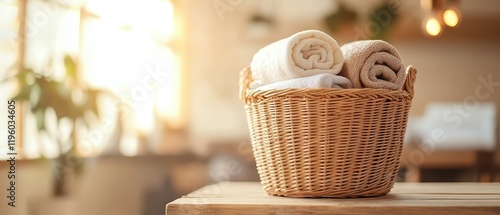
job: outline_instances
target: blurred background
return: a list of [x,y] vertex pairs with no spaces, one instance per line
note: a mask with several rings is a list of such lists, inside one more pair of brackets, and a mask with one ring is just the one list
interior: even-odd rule
[[[250,62],[254,53],[267,44],[306,29],[319,29],[333,36],[341,45],[351,41],[365,39],[384,39],[399,49],[405,65],[414,65],[418,71],[415,94],[406,136],[399,181],[425,182],[434,181],[456,181],[481,182],[500,181],[499,116],[497,110],[500,103],[500,2],[493,0],[384,0],[362,1],[330,0],[188,0],[0,0],[0,113],[7,115],[7,100],[16,98],[16,185],[16,208],[7,207],[8,198],[0,198],[0,214],[164,214],[165,204],[204,185],[224,181],[258,181],[247,128],[243,104],[238,97],[238,72]],[[9,159],[7,118],[2,116],[0,122],[0,159]],[[1,197],[7,194],[9,162],[0,162]]]

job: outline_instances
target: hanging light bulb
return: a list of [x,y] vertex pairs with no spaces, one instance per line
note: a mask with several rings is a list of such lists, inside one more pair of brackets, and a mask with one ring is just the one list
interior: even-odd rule
[[449,8],[443,12],[443,21],[446,25],[450,27],[454,27],[458,26],[461,16],[460,18],[460,13],[458,9],[454,8]]
[[442,29],[440,24],[436,17],[429,17],[423,21],[423,28],[426,33],[431,36],[437,36],[441,33]]
[[431,36],[438,36],[443,31],[443,26],[452,27],[456,27],[460,24],[461,20],[461,13],[459,9],[460,0],[421,0],[421,7],[424,13],[424,17],[427,17],[423,20],[422,27],[423,31],[427,34]]
[[442,29],[442,24],[441,19],[442,15],[440,12],[444,6],[446,2],[445,1],[447,0],[422,0],[421,3],[421,8],[423,9],[424,13],[424,17],[425,17],[422,22],[422,30],[428,35],[433,36],[437,36],[441,33]]

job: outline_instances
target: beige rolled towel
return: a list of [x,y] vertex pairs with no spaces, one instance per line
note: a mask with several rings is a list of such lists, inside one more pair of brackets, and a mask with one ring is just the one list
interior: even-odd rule
[[344,56],[344,65],[339,75],[346,77],[352,82],[354,88],[377,88],[394,90],[398,90],[402,88],[406,77],[406,73],[400,55],[394,47],[385,41],[377,40],[363,40],[346,44],[341,47],[342,52]]
[[252,77],[254,81],[253,86],[260,86],[293,79],[326,73],[334,75],[338,74],[342,67],[344,59],[337,42],[332,37],[325,33],[317,30],[306,30],[272,43],[259,50],[253,57],[251,64]]

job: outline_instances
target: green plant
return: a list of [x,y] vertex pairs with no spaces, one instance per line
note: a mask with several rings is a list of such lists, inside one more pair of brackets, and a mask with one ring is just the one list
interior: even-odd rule
[[[66,194],[65,187],[65,181],[68,168],[75,169],[80,167],[81,159],[76,150],[77,140],[77,130],[81,124],[89,126],[92,119],[98,119],[99,117],[97,101],[99,96],[105,92],[101,90],[88,87],[81,81],[77,63],[74,59],[69,56],[64,56],[65,80],[55,80],[52,74],[53,69],[49,66],[38,72],[28,68],[21,69],[14,75],[2,81],[16,81],[19,90],[11,99],[29,104],[30,111],[35,117],[38,130],[40,134],[44,132],[55,142],[59,145],[59,155],[54,166],[55,175],[54,186],[54,195],[58,196]],[[64,119],[68,119],[72,123],[72,127],[69,142],[64,142],[59,132],[48,132],[46,125],[46,120],[55,120],[58,125]],[[48,118],[47,113],[51,108],[56,115],[56,119]],[[66,145],[70,145],[69,149],[64,150]],[[95,117],[88,116],[93,114]]]
[[[378,29],[377,33],[369,35],[369,39],[387,40],[390,34],[391,29],[393,29],[397,20],[399,17],[395,10],[394,5],[392,5],[390,1],[384,1],[377,6],[368,14],[368,20],[362,20],[368,23],[375,23]],[[339,8],[334,12],[326,16],[323,20],[327,28],[334,32],[339,30],[342,25],[350,24],[354,25],[355,23],[363,18],[363,15],[351,10],[342,3],[339,3]],[[385,20],[381,20],[380,14],[383,14]]]
[[324,22],[325,24],[330,30],[335,31],[339,30],[339,29],[342,24],[349,23],[354,23],[356,22],[358,18],[356,12],[353,11],[346,7],[343,3],[339,3],[339,7],[337,11],[332,13],[328,15],[324,18]]
[[370,21],[373,23],[379,23],[380,28],[380,32],[378,34],[374,34],[372,39],[385,40],[387,40],[389,36],[391,29],[393,29],[397,19],[398,19],[398,14],[394,12],[394,10],[393,6],[391,6],[390,2],[385,2],[380,5],[380,6],[375,9],[374,8],[373,14],[379,14],[386,13],[389,18],[390,16],[390,21],[385,24],[385,25],[379,22],[381,21],[377,19],[376,16],[372,15],[370,17]]

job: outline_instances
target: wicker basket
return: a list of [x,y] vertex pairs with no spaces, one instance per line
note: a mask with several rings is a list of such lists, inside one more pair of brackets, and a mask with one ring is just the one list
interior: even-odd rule
[[335,197],[339,198],[377,196],[387,194],[393,186],[398,171],[408,114],[411,104],[416,70],[410,65],[407,70],[407,77],[403,90],[397,91],[381,89],[292,89],[263,91],[249,90],[251,79],[251,71],[248,66],[240,73],[240,98],[244,101],[253,151],[262,185],[267,193],[271,195],[293,197]]

